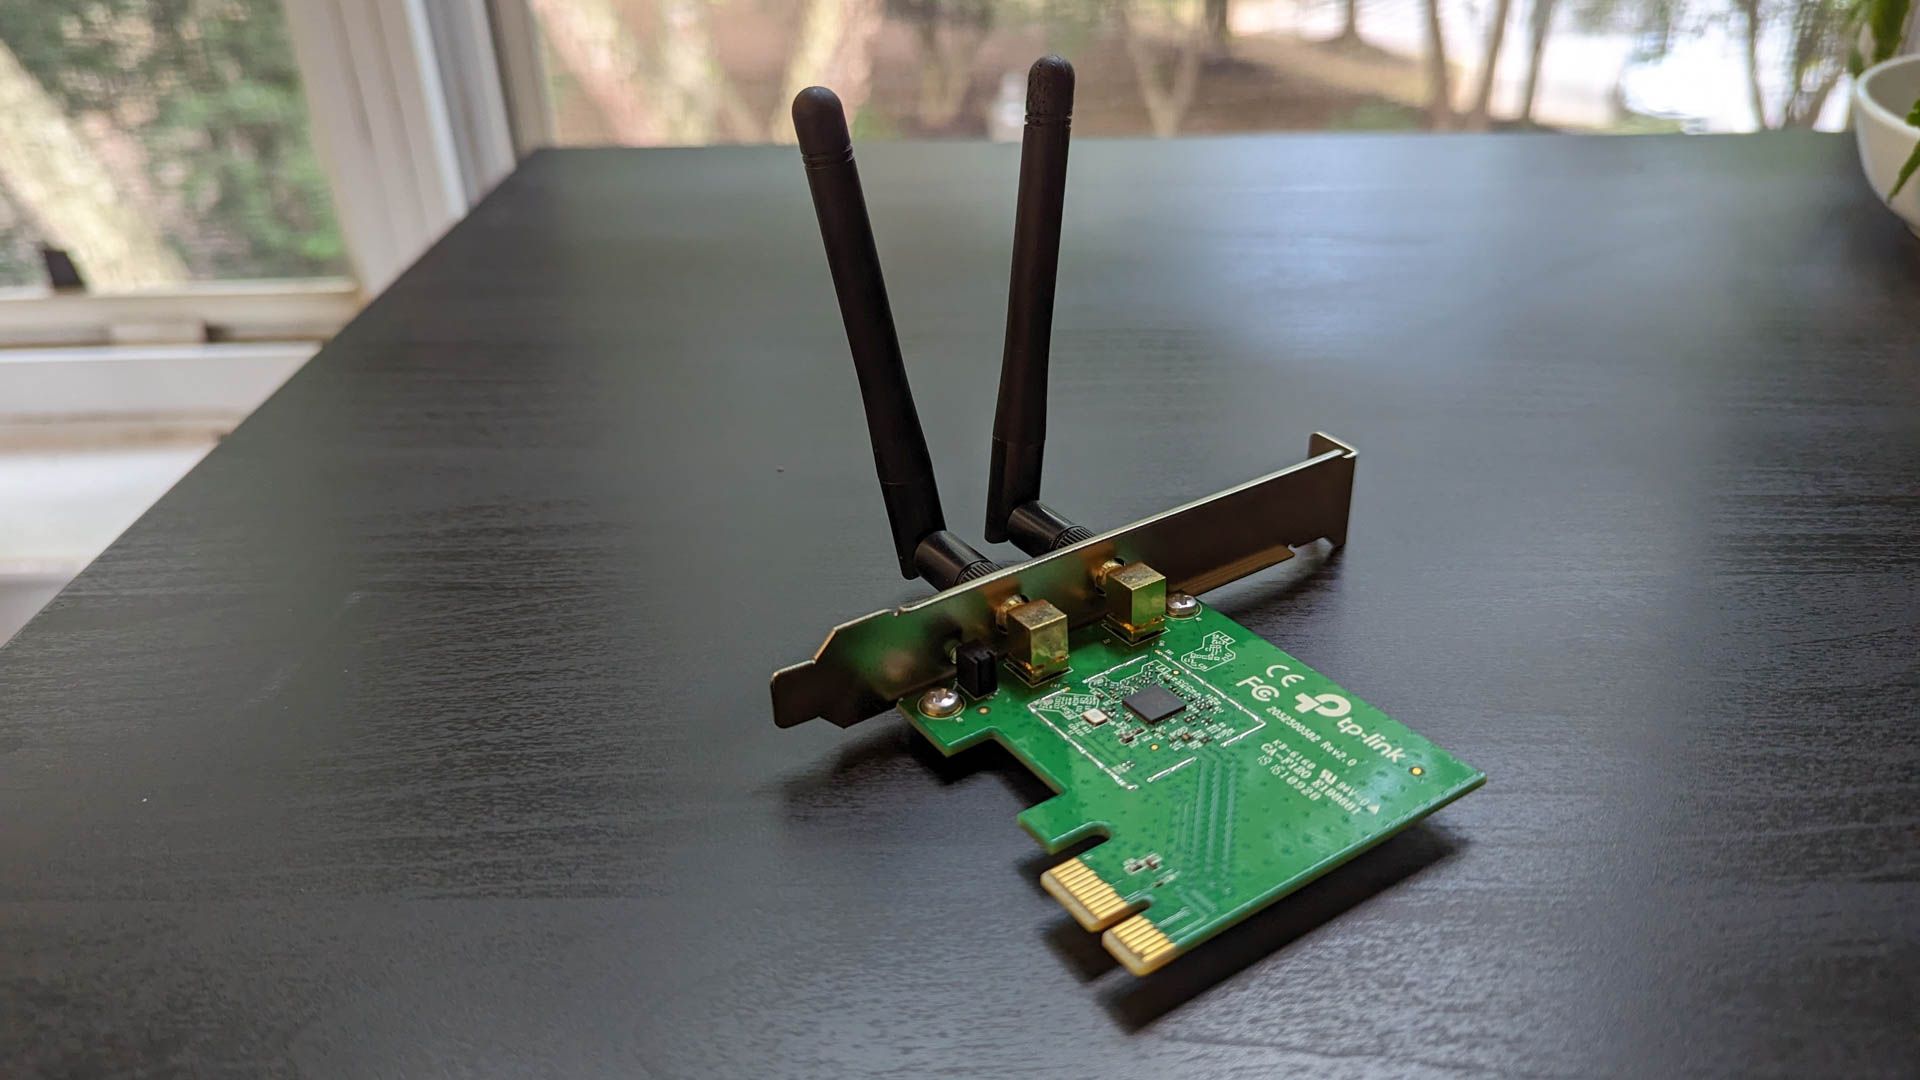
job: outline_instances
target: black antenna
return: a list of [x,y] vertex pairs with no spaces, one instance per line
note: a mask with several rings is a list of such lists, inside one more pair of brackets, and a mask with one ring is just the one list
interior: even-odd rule
[[922,577],[940,590],[993,571],[999,567],[946,529],[930,458],[908,383],[841,102],[831,90],[815,86],[800,91],[792,106],[793,120],[863,400],[874,457],[901,571],[906,578]]
[[991,450],[986,537],[994,543],[1010,539],[1025,553],[1036,556],[1089,537],[1091,533],[1039,502],[1047,404],[1047,372],[1064,201],[1074,84],[1074,70],[1064,58],[1050,54],[1033,63],[1029,74],[1004,351]]

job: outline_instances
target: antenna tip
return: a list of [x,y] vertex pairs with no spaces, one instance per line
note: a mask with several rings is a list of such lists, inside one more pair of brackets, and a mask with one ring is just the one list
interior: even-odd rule
[[822,156],[840,156],[851,152],[851,139],[842,103],[834,92],[822,86],[812,86],[798,92],[792,106],[792,116],[797,140],[804,155],[810,160]]
[[1075,77],[1072,65],[1064,58],[1050,53],[1035,61],[1029,72],[1026,109],[1030,123],[1070,118],[1073,105]]

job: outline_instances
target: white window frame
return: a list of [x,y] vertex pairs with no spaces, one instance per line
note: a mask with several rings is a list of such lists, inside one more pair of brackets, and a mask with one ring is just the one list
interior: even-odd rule
[[478,0],[284,0],[313,126],[314,143],[333,188],[336,215],[358,279],[371,295],[381,290],[514,167],[515,159],[500,74],[485,11]]
[[556,129],[546,63],[536,21],[527,0],[487,0],[496,58],[514,150],[521,158],[556,142]]

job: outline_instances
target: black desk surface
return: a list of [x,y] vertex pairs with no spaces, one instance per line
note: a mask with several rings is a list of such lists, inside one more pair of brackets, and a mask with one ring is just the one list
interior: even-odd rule
[[[1862,186],[1850,138],[1327,137],[1081,143],[1074,150],[1056,343],[1048,499],[1106,527],[1298,460],[1316,427],[1360,447],[1350,545],[1310,577],[1269,574],[1212,594],[1214,602],[1490,774],[1486,788],[1144,982],[1125,975],[1036,884],[1047,860],[1011,819],[1046,791],[996,748],[944,762],[894,719],[776,730],[765,682],[841,620],[919,594],[894,576],[840,328],[796,154],[779,148],[537,155],[0,651],[0,1034],[10,1075],[140,1071],[254,1075],[920,1076],[942,1071],[1071,1076],[1831,1073],[1914,1075],[1920,1045],[1920,247]],[[953,520],[977,534],[1011,234],[1013,147],[871,146],[862,157],[898,319]]]

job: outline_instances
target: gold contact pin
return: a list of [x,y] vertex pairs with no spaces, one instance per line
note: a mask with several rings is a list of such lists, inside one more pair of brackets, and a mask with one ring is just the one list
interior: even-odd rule
[[1104,947],[1135,976],[1144,976],[1158,969],[1178,955],[1178,951],[1171,940],[1143,915],[1136,915],[1103,934],[1102,940]]
[[1077,857],[1043,873],[1041,879],[1042,887],[1067,909],[1086,930],[1096,932],[1114,924],[1133,910],[1110,885],[1101,879]]

